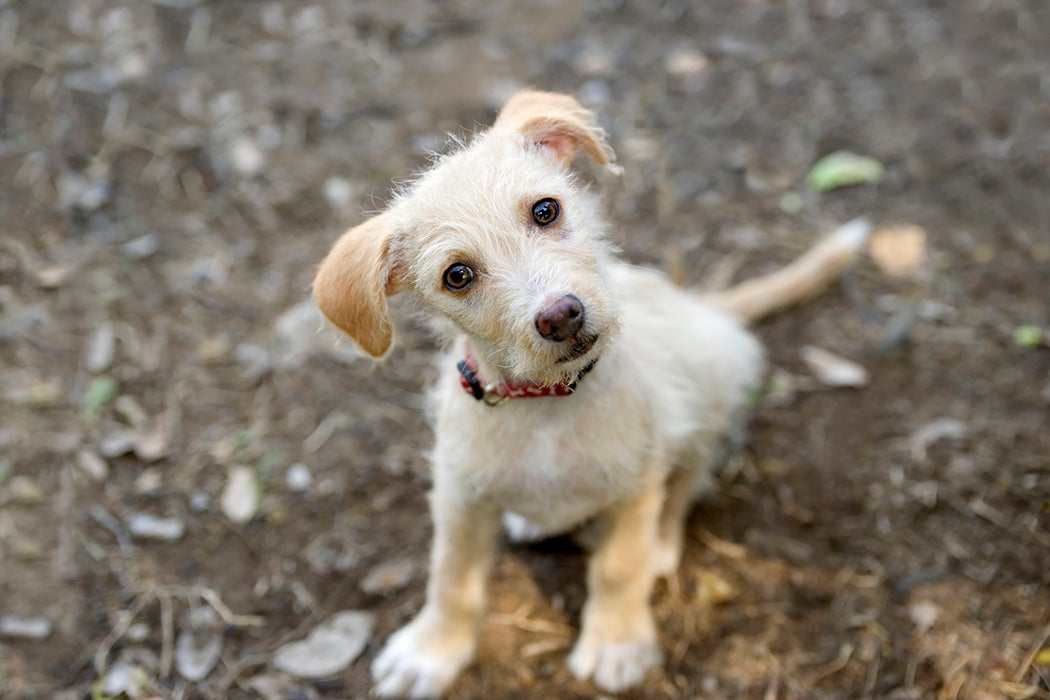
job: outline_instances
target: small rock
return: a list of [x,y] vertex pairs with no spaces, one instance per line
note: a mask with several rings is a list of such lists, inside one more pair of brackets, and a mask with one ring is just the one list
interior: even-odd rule
[[306,490],[313,482],[313,477],[308,467],[301,463],[295,463],[288,468],[285,478],[286,484],[289,489],[296,492],[301,492]]
[[711,64],[705,55],[693,48],[685,47],[673,51],[665,58],[665,69],[670,75],[680,78],[691,78],[705,73]]
[[129,697],[137,697],[138,689],[145,677],[143,669],[124,660],[118,660],[109,669],[103,678],[101,684],[101,690],[105,697],[117,697],[125,694]]
[[98,444],[99,450],[102,456],[108,459],[124,455],[129,453],[133,450],[135,437],[134,432],[126,429],[116,429],[106,434],[101,437]]
[[355,193],[353,185],[346,179],[339,177],[330,177],[325,182],[323,188],[324,197],[330,208],[338,212],[346,211],[351,203]]
[[53,624],[45,617],[24,617],[13,615],[0,616],[0,637],[36,640],[42,640],[48,638],[53,630]]
[[254,140],[247,136],[242,135],[233,139],[229,146],[229,157],[234,170],[244,177],[251,177],[259,173],[265,165],[265,155]]
[[42,289],[49,290],[57,289],[64,285],[74,271],[74,267],[70,265],[49,265],[35,271],[37,283]]
[[211,506],[211,496],[207,493],[203,491],[196,491],[190,495],[188,502],[188,506],[191,512],[196,513],[200,513],[205,511]]
[[143,495],[157,494],[163,486],[163,476],[161,470],[156,468],[150,468],[141,472],[136,478],[134,482],[134,490],[136,494]]
[[120,249],[123,256],[128,259],[134,261],[140,261],[152,256],[159,251],[161,243],[160,238],[156,233],[151,232],[134,239],[123,244]]
[[84,367],[92,374],[97,374],[107,369],[113,361],[115,353],[115,337],[112,324],[106,321],[96,328],[89,338],[85,351]]
[[141,643],[147,640],[151,631],[149,625],[143,622],[139,622],[129,626],[124,636],[125,639],[134,643]]
[[175,643],[174,656],[175,667],[181,676],[192,682],[197,682],[206,678],[216,665],[221,655],[223,645],[222,626],[213,609],[209,607],[199,607],[191,610],[187,622],[181,630]]
[[75,458],[76,465],[90,478],[95,481],[102,481],[108,476],[108,464],[94,451],[85,449],[81,449],[77,451]]
[[134,396],[125,394],[117,397],[114,401],[113,407],[116,413],[121,417],[131,426],[137,430],[142,430],[148,421],[148,416],[145,410]]
[[167,455],[169,444],[169,436],[167,423],[163,416],[156,420],[152,426],[136,434],[133,448],[136,457],[145,462],[154,462]]
[[800,353],[803,360],[820,382],[830,387],[861,387],[867,385],[869,378],[867,370],[858,364],[815,346],[807,345],[801,348]]
[[21,475],[12,478],[8,485],[10,496],[12,502],[30,505],[38,503],[43,500],[43,493],[39,486],[31,478]]
[[297,677],[307,679],[324,678],[335,674],[344,669],[363,652],[373,632],[375,617],[373,613],[361,611],[343,611],[336,614],[309,633],[305,639],[284,645],[276,651],[273,662],[276,669]]
[[257,483],[255,470],[248,466],[236,466],[230,469],[227,481],[221,496],[220,503],[223,512],[233,523],[244,524],[251,520],[257,511],[260,498],[259,487]]
[[127,526],[133,536],[142,539],[152,539],[164,541],[175,541],[181,539],[185,533],[186,527],[184,522],[174,517],[163,518],[143,513],[134,513],[127,518]]
[[370,594],[385,594],[404,587],[410,582],[415,573],[416,567],[414,561],[410,559],[401,559],[383,563],[372,568],[360,582],[360,587],[363,592]]

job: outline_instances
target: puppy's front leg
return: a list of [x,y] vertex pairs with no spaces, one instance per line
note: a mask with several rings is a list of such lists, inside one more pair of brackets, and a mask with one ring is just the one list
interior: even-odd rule
[[416,618],[393,635],[371,666],[376,692],[383,697],[429,698],[440,695],[474,656],[478,629],[485,605],[485,589],[499,523],[497,511],[473,506],[460,500],[451,488],[436,486],[430,498],[434,525],[434,537],[426,603]]
[[567,661],[570,669],[579,680],[591,677],[601,689],[615,692],[639,683],[648,671],[662,662],[649,602],[654,576],[651,559],[657,533],[657,524],[663,497],[662,483],[649,486],[640,497],[617,508],[607,515],[603,540],[591,557],[588,567],[589,596],[583,610],[581,635]]

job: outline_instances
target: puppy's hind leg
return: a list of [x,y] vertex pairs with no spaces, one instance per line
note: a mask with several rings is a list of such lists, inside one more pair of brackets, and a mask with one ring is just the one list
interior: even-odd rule
[[657,535],[652,558],[653,572],[656,577],[670,576],[676,571],[680,563],[684,545],[685,527],[691,507],[696,499],[698,490],[696,485],[697,475],[684,469],[677,469],[669,476],[666,486],[666,492],[658,523]]

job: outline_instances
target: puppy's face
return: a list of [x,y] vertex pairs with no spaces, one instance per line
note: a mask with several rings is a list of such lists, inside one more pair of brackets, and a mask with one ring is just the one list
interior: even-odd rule
[[393,340],[384,296],[410,289],[429,307],[472,338],[475,353],[500,368],[507,378],[553,383],[572,376],[598,356],[617,331],[617,309],[603,271],[609,253],[591,195],[573,179],[567,168],[579,146],[605,165],[611,156],[589,114],[570,98],[546,93],[522,93],[510,101],[493,128],[464,149],[443,159],[406,189],[388,211],[345,234],[322,264],[313,289],[321,310],[372,355],[383,355]]
[[475,352],[501,368],[507,377],[553,383],[575,374],[598,355],[617,329],[617,313],[603,270],[608,252],[591,197],[547,150],[530,145],[517,134],[491,131],[463,150],[446,158],[422,177],[392,208],[397,230],[391,254],[402,266],[403,281],[428,307],[439,312],[472,338]]

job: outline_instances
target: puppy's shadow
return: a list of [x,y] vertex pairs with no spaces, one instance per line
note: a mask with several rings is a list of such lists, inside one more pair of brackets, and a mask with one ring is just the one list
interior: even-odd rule
[[546,601],[556,608],[564,611],[568,622],[576,625],[586,597],[586,569],[589,553],[574,540],[573,534],[563,534],[528,543],[516,543],[505,540],[504,546],[509,554],[527,567],[534,583]]

